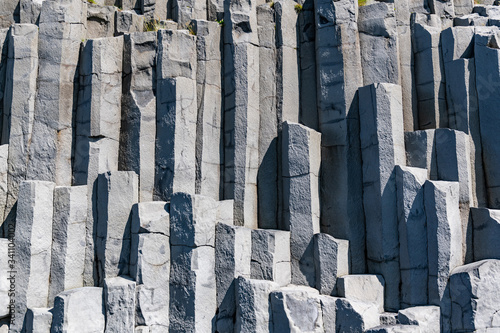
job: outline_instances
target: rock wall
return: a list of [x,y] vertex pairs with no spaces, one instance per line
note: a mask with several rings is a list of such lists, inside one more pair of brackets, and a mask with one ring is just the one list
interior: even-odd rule
[[443,0],[279,0],[273,3],[260,0],[3,0],[0,6],[0,278],[0,332],[104,332],[221,332],[482,332],[500,330],[500,138],[500,9],[494,1]]

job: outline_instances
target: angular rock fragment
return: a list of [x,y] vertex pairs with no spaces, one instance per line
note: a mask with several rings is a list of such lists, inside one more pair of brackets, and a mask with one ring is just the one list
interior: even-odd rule
[[53,317],[51,333],[76,332],[87,333],[104,332],[105,328],[105,310],[103,302],[103,292],[102,288],[94,287],[84,287],[66,291],[58,295],[55,299],[53,313]]
[[115,30],[115,24],[116,12],[118,12],[114,6],[103,6],[95,4],[89,3],[87,10],[87,38],[113,37]]
[[336,332],[364,332],[371,328],[375,327],[379,325],[379,315],[377,305],[370,303],[366,303],[359,301],[342,298],[338,298],[336,301],[337,320],[336,318]]
[[435,130],[421,130],[423,131],[405,132],[405,140],[406,158],[407,166],[412,167],[419,168],[427,170],[427,178],[433,180],[438,180],[437,169],[437,161],[435,145]]
[[370,275],[360,274],[358,275],[347,275],[337,278],[337,284],[338,296],[348,298],[346,299],[374,304],[379,312],[384,312],[384,285],[385,285],[383,277],[379,275]]
[[146,19],[159,20],[165,20],[168,15],[167,11],[170,9],[170,5],[167,0],[144,0],[138,1],[141,5],[140,7],[141,11]]
[[281,286],[285,286],[291,282],[290,243],[290,232],[264,229],[252,230],[251,279],[269,280],[275,282]]
[[322,314],[324,333],[336,333],[336,302],[337,298],[323,295],[319,295],[319,299],[321,306],[321,310]]
[[247,279],[239,277],[236,284],[236,311],[235,332],[253,332],[260,333],[271,332],[273,326],[272,312],[269,298],[271,292],[280,288],[276,283],[269,281]]
[[115,11],[115,36],[124,35],[122,34],[137,32],[143,32],[144,28],[144,16],[140,15],[133,11],[124,10],[122,11]]
[[336,295],[337,293],[336,286],[337,278],[349,274],[349,242],[345,240],[338,240],[327,234],[320,233],[314,235],[314,256],[316,276],[316,287],[322,295]]
[[399,310],[398,315],[398,320],[400,324],[407,325],[418,325],[422,332],[436,333],[440,333],[440,308],[436,306],[417,306]]
[[136,283],[128,277],[115,277],[113,278],[106,278],[104,281],[104,286],[103,290],[104,294],[104,299],[106,311],[106,333],[123,332],[133,332],[135,325],[136,290]]
[[498,235],[500,231],[500,211],[484,208],[471,208],[471,213],[473,232],[473,243],[474,247],[473,251],[474,255],[474,261],[477,261],[485,259],[500,259],[500,253],[498,245]]
[[51,333],[51,328],[53,315],[51,311],[53,309],[45,308],[34,308],[32,309],[28,309],[26,316],[25,323],[26,331],[32,333]]
[[374,327],[368,330],[364,331],[366,333],[421,333],[423,332],[420,327],[416,326],[404,325],[396,324],[394,325],[382,325]]

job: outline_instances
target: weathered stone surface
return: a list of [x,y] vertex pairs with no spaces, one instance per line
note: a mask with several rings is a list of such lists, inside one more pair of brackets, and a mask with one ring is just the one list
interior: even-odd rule
[[[8,317],[10,310],[10,306],[9,289],[11,289],[11,285],[14,281],[10,280],[10,273],[11,269],[10,265],[14,263],[8,261],[12,258],[12,251],[13,250],[9,251],[9,243],[10,243],[8,239],[0,239],[0,255],[2,259],[0,262],[0,301],[1,310],[0,313],[0,318]],[[13,237],[14,235],[8,236]]]
[[215,318],[217,305],[216,292],[215,261],[215,231],[216,205],[213,199],[199,195],[191,195],[184,193],[175,193],[172,197],[170,211],[170,238],[171,250],[170,293],[170,331],[214,332],[215,328]]
[[52,226],[52,251],[50,275],[50,285],[48,301],[49,306],[53,305],[54,299],[58,294],[66,290],[82,287],[84,286],[83,279],[86,246],[85,239],[85,231],[87,219],[87,191],[87,186],[75,186],[71,187],[61,186],[54,189],[54,210]]
[[361,56],[361,64],[363,72],[363,84],[366,86],[374,83],[383,82],[396,84],[400,84],[400,60],[398,51],[397,24],[395,13],[394,4],[381,2],[360,7],[358,22]]
[[402,100],[400,86],[392,84],[374,84],[360,89],[360,132],[363,167],[363,199],[366,216],[366,240],[368,271],[372,273],[382,274],[386,282],[385,299],[386,307],[391,310],[397,310],[399,306],[399,292],[400,276],[394,271],[394,267],[399,266],[399,244],[397,227],[398,223],[397,212],[395,165],[405,165],[405,157]]
[[51,331],[52,318],[53,316],[50,308],[34,308],[32,309],[28,309],[26,316],[25,323],[26,331],[32,333],[50,333]]
[[170,8],[171,4],[166,0],[141,0],[143,1],[138,1],[141,5],[141,11],[144,15],[144,17],[148,19],[165,20],[168,14],[167,12]]
[[124,35],[124,57],[123,61],[124,73],[122,96],[119,166],[120,170],[128,170],[135,171],[139,177],[139,201],[151,201],[153,197],[155,166],[156,113],[156,82],[156,57],[157,47],[156,32],[141,32]]
[[474,5],[474,1],[468,0],[454,0],[454,7],[455,15],[458,16],[470,14]]
[[337,298],[323,295],[318,296],[321,305],[321,309],[323,320],[323,327],[325,333],[336,333],[336,302]]
[[9,27],[16,22],[19,22],[19,10],[16,9],[19,4],[19,0],[6,0],[3,4],[0,10],[0,28],[7,28]]
[[300,286],[289,286],[270,293],[270,300],[272,311],[273,326],[274,332],[324,332],[321,305],[319,298],[319,294],[317,290],[312,288]]
[[2,138],[2,143],[9,143],[9,151],[7,185],[7,202],[4,214],[3,220],[14,221],[16,212],[13,208],[18,197],[19,184],[26,178],[27,163],[26,155],[29,150],[31,139],[31,131],[33,123],[38,71],[38,29],[36,25],[22,24],[15,24],[10,30],[7,62],[4,98]]
[[234,199],[234,217],[235,225],[257,228],[258,224],[258,217],[257,180],[259,156],[259,126],[260,122],[259,105],[259,47],[256,8],[256,1],[244,2],[239,1],[224,1],[224,124],[224,199]]
[[219,332],[234,332],[234,318],[236,311],[236,279],[240,276],[246,278],[250,278],[251,274],[251,251],[248,250],[252,248],[252,230],[248,228],[228,225],[219,222],[216,226],[215,259],[215,269],[217,292],[217,304],[218,310],[216,327]]
[[500,176],[498,167],[500,160],[500,156],[499,147],[494,138],[499,120],[498,113],[492,112],[494,105],[498,105],[500,99],[499,95],[495,93],[496,89],[500,84],[500,49],[493,47],[498,39],[494,35],[498,29],[496,28],[478,28],[474,37],[475,43],[474,48],[475,52],[476,84],[478,99],[480,125],[481,141],[483,157],[483,161],[488,197],[488,208],[500,208]]
[[[28,24],[38,24],[42,5],[45,0],[34,1],[32,0],[21,0],[19,1],[15,1],[19,3],[19,12],[17,13],[19,16],[19,23]],[[12,12],[15,16],[16,11]]]
[[336,239],[327,234],[320,233],[314,235],[314,255],[316,279],[316,289],[318,289],[321,294],[328,295],[336,295],[337,293],[336,286],[337,278],[349,274],[349,241]]
[[469,207],[474,204],[472,189],[472,181],[470,157],[469,136],[462,132],[448,129],[437,129],[435,133],[438,179],[446,181],[455,181],[459,183],[459,198],[460,214],[462,233],[462,254],[465,262],[472,262],[472,227],[469,221]]
[[76,332],[89,333],[104,332],[105,328],[105,309],[103,301],[103,292],[102,288],[94,287],[84,287],[65,291],[57,296],[54,303],[52,327],[50,333]]
[[398,166],[396,166],[396,175],[398,218],[400,263],[401,281],[401,306],[404,308],[409,306],[422,305],[427,304],[427,281],[428,271],[427,248],[427,236],[426,219],[424,201],[424,184],[427,178],[427,173],[426,169]]
[[360,274],[358,275],[347,275],[337,278],[337,289],[339,297],[344,297],[351,300],[374,304],[379,312],[384,312],[384,287],[385,283],[383,277],[379,275],[370,275]]
[[252,231],[252,244],[251,267],[251,278],[254,279],[275,281],[279,286],[285,286],[291,282],[291,269],[290,232],[285,231],[257,229]]
[[420,333],[424,332],[421,328],[417,326],[403,325],[396,324],[394,325],[382,325],[374,327],[368,330],[364,331],[366,333]]
[[128,274],[129,270],[131,238],[131,211],[132,207],[138,200],[138,179],[136,174],[131,171],[118,171],[100,174],[97,180],[97,208],[96,212],[97,216],[95,254],[96,252],[97,266],[99,279],[98,284],[102,285],[105,279]]
[[471,216],[473,231],[474,257],[474,261],[477,261],[485,259],[500,259],[500,253],[497,242],[498,234],[500,231],[500,211],[484,208],[471,208]]
[[127,33],[142,32],[144,28],[144,16],[140,15],[133,11],[124,10],[122,11],[115,11],[115,35],[117,36],[122,35]]
[[380,323],[382,326],[384,325],[388,325],[390,326],[399,324],[397,316],[398,315],[397,313],[387,312],[382,312],[384,313],[380,314]]
[[89,3],[87,10],[87,38],[113,37],[115,30],[116,7],[112,6],[102,6],[95,4]]
[[135,325],[136,290],[136,283],[128,277],[122,277],[117,277],[104,279],[104,288],[103,288],[106,313],[106,333],[123,332],[133,332]]
[[257,7],[257,17],[259,44],[259,109],[267,112],[260,112],[259,139],[259,162],[257,178],[258,200],[258,220],[260,228],[271,229],[277,229],[282,221],[280,184],[281,184],[279,164],[281,147],[279,145],[278,129],[281,125],[276,111],[277,103],[276,89],[277,83],[277,66],[275,9],[266,3]]
[[11,332],[21,332],[27,308],[47,307],[49,292],[50,266],[52,235],[53,195],[54,183],[41,181],[25,181],[20,184],[16,218],[15,245],[16,250],[15,257],[16,262],[15,289],[15,317],[10,327]]
[[444,71],[440,40],[441,28],[441,23],[439,16],[414,13],[411,18],[412,22],[412,38],[413,50],[415,61],[415,79],[417,92],[418,104],[419,130],[443,127],[447,127],[448,123],[446,108]]
[[398,315],[398,320],[400,324],[407,325],[418,325],[422,332],[436,333],[440,333],[440,308],[436,306],[419,306],[415,307],[412,307],[401,310],[399,310]]
[[[9,145],[5,144],[0,146],[0,216],[3,218],[5,212],[7,200],[8,192],[8,163]],[[4,237],[6,237],[7,231],[8,230],[4,230]],[[6,227],[3,228],[6,229]]]
[[217,208],[217,223],[223,223],[229,225],[234,225],[234,219],[233,215],[234,209],[233,210],[234,205],[234,201],[232,200],[221,200],[223,201],[218,201],[216,202]]
[[334,2],[322,0],[315,1],[315,23],[316,61],[318,96],[317,103],[319,127],[322,137],[321,199],[322,203],[321,214],[321,227],[323,231],[337,238],[349,240],[351,247],[351,272],[365,272],[365,230],[363,212],[361,156],[359,137],[359,120],[357,90],[362,84],[361,61],[357,28],[357,1],[345,0]]
[[379,325],[379,315],[377,306],[374,304],[361,302],[359,301],[342,298],[338,298],[336,301],[337,312],[336,323],[336,332],[364,332],[369,329]]
[[0,30],[0,111],[2,115],[0,118],[0,143],[4,144],[8,142],[3,142],[1,132],[7,126],[3,123],[8,121],[7,115],[3,113],[4,107],[5,88],[6,82],[6,73],[8,58],[8,49],[10,36],[9,35],[10,28],[4,28]]
[[269,299],[271,292],[280,288],[276,283],[269,281],[247,279],[239,277],[236,283],[236,311],[235,332],[254,332],[258,333],[273,332],[273,328],[272,311]]
[[473,58],[474,40],[474,27],[467,27],[459,26],[457,27],[452,27],[445,30],[441,33],[441,38],[442,54],[445,68],[447,64],[452,61],[463,58]]
[[455,16],[455,11],[454,2],[443,0],[428,0],[429,5],[431,13],[436,15],[441,19],[443,27],[448,27],[452,26],[453,17]]
[[405,140],[406,158],[407,166],[425,169],[427,170],[427,178],[433,180],[438,180],[437,167],[437,161],[435,145],[435,130],[421,130],[423,131],[405,132]]
[[169,278],[164,276],[159,282],[164,286],[151,288],[145,285],[137,285],[137,289],[136,299],[137,305],[136,320],[138,324],[150,323],[146,332],[161,332],[168,331],[169,321]]
[[157,131],[155,159],[156,166],[155,177],[155,186],[153,196],[155,200],[169,200],[173,193],[180,192],[195,193],[196,159],[195,147],[196,143],[197,100],[196,93],[196,45],[195,38],[186,31],[159,30],[158,41],[157,66],[156,70],[157,78]]
[[197,88],[197,118],[196,141],[196,193],[211,197],[216,200],[222,199],[222,167],[223,160],[222,115],[223,115],[221,78],[222,42],[220,25],[216,22],[211,22],[200,20],[195,20],[191,23],[196,36],[197,64],[196,82]]
[[456,268],[452,273],[450,277],[451,308],[452,314],[451,318],[452,332],[475,331],[497,331],[500,326],[498,319],[498,313],[500,306],[498,302],[500,290],[498,277],[500,272],[500,261],[492,259],[480,261]]
[[75,85],[78,77],[77,70],[79,59],[81,40],[85,38],[86,30],[87,3],[80,0],[60,0],[58,1],[44,1],[41,8],[39,28],[39,65],[37,91],[35,103],[33,127],[26,175],[27,179],[54,181],[57,185],[68,186],[72,184],[72,152],[73,128],[72,123],[78,95]]
[[313,254],[314,252],[313,235],[319,233],[320,229],[319,218],[320,214],[319,191],[319,175],[321,160],[321,134],[302,125],[286,121],[283,126],[282,150],[283,154],[282,172],[283,182],[283,217],[285,230],[290,231],[290,244],[292,271],[292,283],[302,285],[315,286],[316,281]]
[[449,275],[454,268],[459,266],[463,263],[462,256],[462,229],[460,224],[459,199],[459,184],[455,182],[433,181],[427,181],[424,186],[424,198],[427,223],[428,255],[429,276],[428,279],[428,304],[440,306],[442,301],[446,298],[449,291],[446,287]]
[[155,201],[153,202],[142,202],[137,204],[132,207],[132,211],[131,230],[132,234],[151,233],[160,234],[166,236],[170,236],[170,221],[169,216],[170,204],[162,201]]
[[[489,25],[489,19],[486,17],[481,16],[476,13],[472,13],[474,14],[470,14],[459,17],[455,17],[454,20],[454,26],[485,26]],[[491,25],[495,25],[497,24],[493,24]]]

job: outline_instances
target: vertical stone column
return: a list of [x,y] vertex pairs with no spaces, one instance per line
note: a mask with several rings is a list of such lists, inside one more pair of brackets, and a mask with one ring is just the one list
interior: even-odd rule
[[250,278],[251,272],[252,236],[252,230],[248,228],[228,225],[219,222],[216,226],[215,257],[215,267],[217,298],[217,306],[218,310],[217,317],[216,328],[218,332],[234,332],[234,317],[236,313],[236,283],[238,277]]
[[435,133],[438,179],[445,181],[455,181],[459,183],[459,200],[460,216],[462,232],[462,254],[464,262],[473,262],[472,235],[472,227],[469,220],[469,207],[473,204],[472,195],[472,183],[469,141],[469,136],[463,132],[449,129],[437,129]]
[[435,130],[421,130],[423,131],[405,132],[405,138],[406,160],[408,167],[415,167],[425,169],[427,170],[427,178],[433,180],[438,180],[437,167],[437,161],[435,143]]
[[365,86],[375,83],[383,82],[396,84],[400,84],[400,60],[399,56],[397,24],[394,4],[390,3],[374,3],[374,4],[363,6],[359,8],[359,17],[358,22],[361,56],[361,63],[363,74],[363,83]]
[[143,202],[153,200],[155,164],[156,114],[156,66],[157,32],[138,32],[125,35],[124,40],[123,78],[120,143],[119,164],[120,170],[126,170],[135,171],[139,177],[139,200]]
[[169,323],[169,287],[170,265],[170,233],[169,206],[166,202],[157,201],[153,202],[142,202],[132,207],[132,238],[130,262],[130,276],[137,282],[137,325],[146,325],[152,329],[163,331],[168,331]]
[[448,119],[446,107],[445,92],[445,81],[440,39],[441,31],[441,22],[438,16],[434,15],[429,15],[414,13],[411,18],[412,32],[412,41],[415,65],[415,77],[418,105],[418,117],[419,129],[428,129],[448,126]]
[[17,8],[19,4],[19,0],[5,0],[5,3],[4,1],[0,10],[0,28],[7,28],[9,27],[16,22],[19,22],[19,11],[15,9]]
[[495,240],[498,236],[500,231],[500,210],[496,210],[484,208],[471,208],[471,218],[474,230],[473,234],[474,240],[473,239],[474,251],[474,261],[478,261],[486,259],[500,259],[500,251]]
[[15,318],[10,327],[11,332],[21,332],[26,312],[28,308],[48,307],[49,288],[52,235],[53,197],[54,183],[42,181],[25,181],[20,184],[17,208],[15,239],[16,250],[15,257],[15,268],[16,272],[15,283]]
[[[6,73],[8,57],[9,35],[9,28],[0,29],[0,144],[9,143],[2,141],[2,132],[7,125],[6,123],[4,126],[4,122],[8,122],[8,118],[6,116],[4,112],[4,101],[5,95],[6,77]],[[8,140],[8,136],[6,139]],[[3,217],[3,213],[1,216]]]
[[173,20],[177,22],[180,29],[184,29],[190,24],[191,20],[198,19],[207,20],[207,1],[195,0],[172,0],[172,16]]
[[[0,146],[0,215],[3,218],[5,212],[8,193],[8,159],[9,145],[5,144]],[[3,227],[3,237],[7,238],[7,232],[8,226]],[[7,224],[10,222],[7,220]],[[2,231],[0,228],[0,234]]]
[[33,130],[29,152],[27,172],[27,179],[37,179],[56,182],[57,185],[69,186],[72,182],[72,164],[73,116],[77,103],[77,70],[79,58],[81,41],[86,37],[87,4],[79,0],[58,0],[56,1],[46,1],[42,4],[39,27],[39,54],[40,64],[37,83],[38,89],[35,104]]
[[10,314],[11,306],[9,294],[9,291],[15,282],[11,277],[10,260],[14,259],[13,254],[12,245],[9,249],[10,240],[13,239],[15,233],[13,229],[11,230],[14,234],[10,235],[9,234],[9,238],[4,238],[0,239],[0,254],[4,259],[0,264],[0,279],[2,279],[0,282],[0,293],[1,297],[0,306],[1,306],[0,315],[2,318],[6,317]]
[[314,235],[314,256],[316,275],[316,287],[322,295],[336,295],[337,293],[336,282],[337,284],[337,278],[349,274],[349,241],[336,239],[327,234],[320,233]]
[[412,131],[419,128],[418,119],[418,113],[415,81],[414,68],[414,58],[412,48],[412,41],[410,21],[410,13],[414,11],[410,11],[410,4],[413,0],[401,0],[395,2],[395,13],[396,17],[398,46],[400,66],[400,83],[402,88],[404,123],[404,127],[405,131]]
[[104,279],[121,275],[129,275],[129,270],[131,243],[131,211],[132,207],[138,200],[138,179],[136,174],[131,171],[118,171],[100,174],[97,180],[97,222],[95,238],[95,255],[97,262],[97,266],[99,279],[98,284],[103,285]]
[[266,3],[257,7],[257,16],[259,44],[259,69],[260,73],[259,88],[259,106],[260,110],[267,110],[260,115],[259,138],[258,142],[259,146],[259,163],[257,179],[258,191],[258,220],[260,228],[273,229],[279,228],[278,227],[281,216],[280,211],[279,182],[278,151],[279,147],[278,142],[278,129],[279,123],[276,111],[276,71],[277,67],[275,17],[275,9]]
[[155,20],[164,20],[168,18],[169,2],[168,0],[140,0],[140,7],[141,11],[146,19]]
[[197,84],[197,119],[196,142],[196,193],[212,197],[215,201],[222,198],[223,141],[222,136],[222,118],[223,112],[221,75],[222,45],[221,26],[216,22],[211,22],[200,20],[195,20],[191,23],[196,34],[197,66],[196,80]]
[[332,1],[316,0],[315,3],[317,88],[319,128],[322,135],[322,167],[321,198],[322,202],[321,221],[322,231],[341,239],[349,240],[351,245],[351,272],[360,273],[365,271],[365,232],[362,196],[362,182],[361,155],[359,139],[359,116],[357,90],[362,84],[361,64],[357,22],[358,2],[353,0]]
[[495,138],[500,124],[500,115],[494,111],[495,105],[499,105],[500,101],[500,96],[496,92],[500,84],[500,49],[492,47],[497,39],[494,35],[496,31],[489,28],[477,28],[474,38],[475,42],[474,48],[476,75],[476,87],[478,99],[479,119],[484,171],[488,198],[488,207],[496,209],[500,208],[500,170],[497,165],[500,165],[500,148]]
[[19,184],[25,179],[27,167],[27,153],[30,147],[33,124],[35,100],[37,86],[38,66],[38,27],[30,24],[16,24],[10,29],[4,98],[2,138],[2,143],[9,143],[7,186],[7,200],[3,221],[14,221],[16,213],[14,207],[18,197]]
[[54,191],[54,208],[53,221],[52,244],[51,270],[50,275],[49,306],[53,306],[54,298],[60,293],[66,290],[82,287],[84,286],[83,281],[86,247],[86,232],[85,232],[88,208],[87,210],[87,186],[82,186],[68,187],[65,186],[61,187],[56,187]]
[[225,159],[224,182],[224,199],[234,199],[234,209],[235,225],[256,228],[258,219],[257,204],[257,179],[259,156],[259,126],[260,122],[259,101],[259,46],[256,7],[256,1],[244,2],[237,0],[225,0],[224,31],[224,101],[225,105],[224,124]]
[[399,265],[399,249],[396,189],[395,165],[405,165],[405,158],[402,100],[401,86],[392,84],[380,83],[361,88],[359,93],[360,97],[360,129],[361,147],[363,162],[363,191],[364,207],[366,215],[366,239],[368,272],[383,275],[385,280],[385,301],[386,309],[395,310],[399,309],[399,286],[400,282]]
[[404,308],[423,305],[427,305],[428,271],[427,248],[427,234],[426,219],[424,201],[424,184],[427,178],[427,172],[425,169],[400,166],[396,166],[396,175],[398,218],[400,264],[401,280],[401,307]]
[[217,209],[215,201],[210,198],[198,195],[191,195],[184,193],[177,193],[172,196],[171,202],[170,217],[171,271],[170,276],[170,331],[175,332],[183,331],[198,332],[214,332],[217,303],[216,290],[215,263],[215,224]]
[[87,242],[84,279],[86,286],[94,286],[96,273],[94,248],[96,215],[97,195],[95,182],[99,174],[118,170],[118,162],[120,130],[122,82],[123,37],[105,38],[87,40],[83,47],[79,66],[80,81],[78,105],[76,116],[76,134],[74,151],[73,174],[73,185],[87,185],[87,194],[88,206],[86,232],[86,244]]
[[116,25],[115,23],[116,13],[118,10],[118,8],[112,5],[104,6],[97,4],[89,3],[87,9],[87,33],[86,37],[90,39],[90,38],[113,37],[114,35]]
[[157,130],[155,158],[155,186],[153,196],[155,200],[169,201],[173,193],[178,192],[195,193],[196,163],[196,154],[195,150],[196,138],[197,105],[196,86],[196,39],[186,31],[160,30],[158,34],[157,72]]
[[428,283],[428,300],[429,304],[440,306],[442,301],[448,296],[449,290],[446,288],[449,275],[453,269],[463,264],[462,255],[462,230],[460,225],[459,198],[459,184],[456,182],[432,181],[427,181],[424,186],[424,198],[427,221],[428,257],[429,272]]
[[443,27],[449,27],[453,26],[453,19],[455,16],[455,12],[454,1],[438,0],[428,0],[429,5],[431,13],[436,15],[441,18],[442,23]]
[[251,259],[251,278],[254,279],[275,281],[280,286],[285,286],[291,283],[291,262],[290,239],[290,232],[288,231],[261,229],[252,230]]
[[103,289],[106,313],[106,328],[105,333],[134,332],[135,324],[136,296],[136,283],[128,277],[113,277],[104,279],[104,287]]
[[454,0],[454,7],[455,15],[458,17],[470,14],[472,13],[474,5],[474,1],[472,0]]
[[287,122],[283,126],[283,155],[282,159],[283,191],[283,217],[285,230],[290,231],[290,246],[292,271],[291,275],[292,283],[314,287],[316,282],[314,262],[314,248],[313,235],[320,232],[319,174],[321,161],[321,134],[302,125]]

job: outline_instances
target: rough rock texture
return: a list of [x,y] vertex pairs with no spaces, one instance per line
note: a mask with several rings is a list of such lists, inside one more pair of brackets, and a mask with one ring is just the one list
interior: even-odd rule
[[314,256],[316,277],[316,281],[315,285],[321,294],[328,295],[336,295],[337,291],[336,286],[337,278],[349,274],[349,242],[345,240],[338,240],[329,235],[320,233],[314,235]]
[[471,208],[471,215],[473,232],[474,256],[474,261],[477,261],[485,259],[500,259],[500,252],[497,243],[497,236],[500,231],[500,213],[498,210],[494,210],[483,208]]

